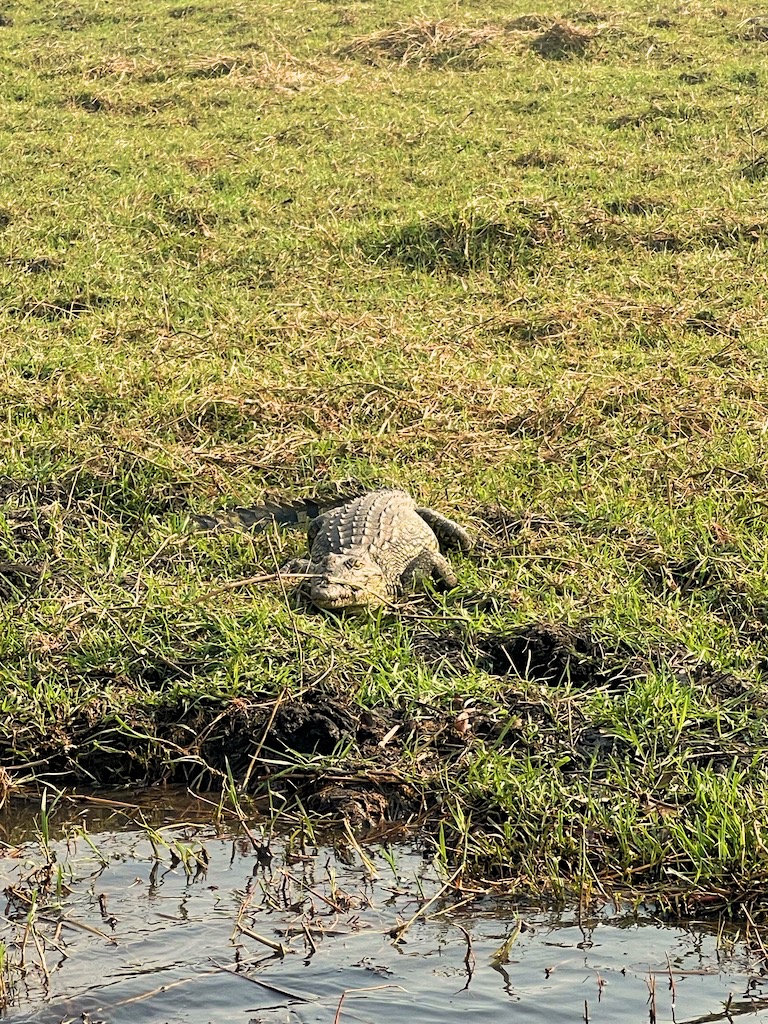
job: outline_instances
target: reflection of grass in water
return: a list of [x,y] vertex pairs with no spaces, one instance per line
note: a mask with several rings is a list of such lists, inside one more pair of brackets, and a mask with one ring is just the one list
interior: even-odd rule
[[[35,775],[103,784],[170,777],[198,784],[244,779],[278,805],[281,795],[345,813],[341,792],[354,779],[360,820],[380,812],[443,824],[445,858],[535,889],[592,884],[661,888],[680,903],[759,905],[764,867],[760,809],[765,802],[766,711],[762,693],[768,580],[763,523],[765,392],[763,162],[757,107],[762,42],[738,28],[752,14],[744,4],[651,21],[639,7],[564,27],[550,2],[522,20],[490,0],[455,22],[415,22],[402,4],[309,7],[300,15],[252,5],[164,7],[133,0],[109,13],[79,5],[20,5],[0,28],[0,53],[16,69],[6,94],[8,172],[0,184],[3,392],[0,546],[2,762],[16,783]],[[334,621],[291,606],[278,584],[253,584],[304,546],[297,533],[190,533],[186,517],[232,503],[255,505],[268,492],[303,497],[346,479],[363,486],[394,482],[479,529],[479,552],[456,560],[460,592],[415,599],[399,617]],[[548,666],[488,651],[487,637],[508,638],[520,628],[558,633]],[[290,753],[288,710],[313,694],[299,754]],[[371,64],[348,50],[358,40],[388,40]],[[306,740],[322,728],[324,757]],[[542,52],[558,36],[568,55]]]
[[[87,909],[93,907],[94,881],[113,863],[89,832],[83,814],[82,823],[70,824],[73,801],[64,801],[61,791],[50,801],[44,789],[34,824],[35,841],[10,850],[11,856],[22,857],[14,881],[3,890],[7,901],[5,924],[6,937],[0,943],[0,1010],[6,1010],[38,996],[48,1001],[52,993],[52,977],[67,958],[80,952],[76,941],[71,948],[67,936],[89,934],[113,945],[119,945],[118,919],[112,913],[109,896],[103,892],[96,896],[101,919],[96,927]],[[166,872],[180,871],[190,884],[202,881],[209,866],[209,856],[205,843],[187,833],[194,825],[152,823],[139,808],[115,799],[111,818],[129,819],[134,833],[146,839],[152,863],[148,882],[154,887]],[[84,807],[93,799],[108,808],[112,802],[109,798],[87,798]],[[93,867],[83,850],[88,849],[98,865],[95,872],[88,870]],[[8,858],[6,876],[12,872],[16,862]],[[83,908],[83,886],[91,897]],[[110,888],[113,899],[119,901],[121,894]],[[62,832],[67,845],[61,850]]]
[[[24,913],[5,922],[5,937],[14,924],[19,942],[9,944],[16,962],[27,930],[24,983],[15,994],[16,1013],[34,1013],[44,1001],[49,1015],[68,1019],[98,1002],[101,1017],[118,1017],[121,1006],[145,1019],[167,1020],[168,1000],[193,998],[199,1013],[207,1006],[235,1010],[252,1004],[254,989],[227,981],[226,971],[261,983],[269,994],[333,1009],[339,1005],[341,989],[361,997],[386,985],[400,1005],[402,992],[429,991],[434,1019],[456,994],[435,983],[434,952],[436,939],[442,951],[439,977],[466,979],[467,987],[501,1003],[507,1000],[505,965],[513,961],[522,1010],[528,1001],[542,1011],[584,967],[613,973],[612,999],[621,993],[623,1010],[644,1006],[646,969],[631,964],[663,963],[666,948],[697,955],[700,971],[719,963],[698,998],[715,1004],[724,986],[747,973],[757,947],[750,950],[750,937],[728,922],[694,923],[689,929],[660,930],[658,908],[616,899],[602,918],[603,897],[542,911],[525,900],[525,920],[513,913],[506,882],[499,902],[491,892],[478,904],[482,887],[461,877],[461,866],[446,875],[424,860],[412,841],[387,851],[394,881],[375,877],[382,850],[375,845],[362,849],[351,833],[308,831],[294,818],[290,835],[271,839],[270,858],[256,860],[249,838],[225,825],[162,824],[173,804],[165,793],[161,813],[148,812],[138,830],[92,837],[102,850],[95,863],[79,829],[67,824],[90,816],[89,797],[83,805],[70,802],[51,823],[51,845],[68,877],[68,889],[54,905],[36,881],[49,869],[44,848],[31,842],[5,862],[6,877],[24,877],[38,889],[33,933]],[[205,873],[195,878],[172,856],[174,848],[194,844],[207,851]],[[356,969],[360,984],[328,986],[328,969],[339,972]],[[689,972],[673,957],[668,969],[674,979]],[[542,964],[558,969],[552,984],[542,979]],[[131,813],[119,798],[111,814],[115,819]],[[369,1018],[389,1016],[381,1005],[368,1005]],[[185,796],[172,816],[188,818]],[[552,963],[553,947],[570,947],[574,957],[562,951]],[[46,975],[51,976],[52,992],[44,993]],[[617,973],[617,960],[621,958],[629,970]],[[406,956],[394,954],[404,940]],[[187,997],[183,986],[199,986]],[[202,800],[195,819],[208,804]]]

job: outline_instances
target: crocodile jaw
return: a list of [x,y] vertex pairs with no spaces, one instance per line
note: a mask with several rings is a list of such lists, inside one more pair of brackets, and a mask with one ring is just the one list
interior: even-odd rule
[[329,554],[319,562],[311,562],[307,570],[309,575],[302,589],[313,604],[324,610],[362,611],[377,608],[389,603],[389,591],[380,568],[366,552],[359,555],[347,555]]

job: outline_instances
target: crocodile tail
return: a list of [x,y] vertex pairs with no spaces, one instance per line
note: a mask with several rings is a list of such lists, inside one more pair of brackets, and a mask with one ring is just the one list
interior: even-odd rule
[[247,530],[257,532],[264,530],[273,524],[282,527],[299,527],[306,528],[310,521],[317,518],[327,511],[345,504],[366,490],[356,486],[356,481],[350,481],[348,492],[295,500],[283,500],[279,498],[269,500],[262,505],[250,507],[236,507],[219,510],[210,514],[192,514],[191,520],[195,528],[208,531],[224,529]]
[[224,529],[247,530],[257,532],[264,530],[273,524],[281,527],[304,526],[311,520],[322,514],[323,507],[313,500],[305,500],[293,502],[268,502],[263,505],[251,507],[237,507],[219,510],[211,514],[195,514],[190,517],[195,528],[208,531],[216,531]]

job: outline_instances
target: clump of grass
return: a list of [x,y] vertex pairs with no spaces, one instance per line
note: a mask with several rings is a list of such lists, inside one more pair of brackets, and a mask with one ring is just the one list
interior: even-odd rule
[[551,60],[564,60],[585,55],[595,37],[593,33],[579,28],[565,21],[556,21],[529,43],[531,49],[541,57]]
[[527,265],[536,246],[554,230],[555,222],[548,210],[523,210],[504,219],[493,219],[475,211],[461,213],[436,221],[425,221],[400,227],[386,240],[370,239],[363,244],[364,252],[377,260],[386,260],[398,263],[410,270],[419,270],[432,273],[439,272],[462,275],[480,270],[494,275],[504,275],[515,267]]
[[129,81],[136,81],[144,83],[164,81],[171,74],[171,69],[165,67],[159,62],[137,60],[135,57],[121,56],[115,56],[90,65],[85,72],[85,78],[94,80],[105,79],[113,79],[120,82]]
[[229,55],[213,55],[202,58],[198,58],[190,62],[187,66],[187,75],[191,78],[199,78],[208,79],[224,77],[229,75],[242,66],[242,62],[238,57]]
[[742,21],[738,28],[737,33],[740,38],[747,40],[764,41],[768,41],[768,16],[763,15],[761,16],[753,16]]
[[504,28],[508,31],[530,32],[535,31],[542,31],[548,29],[554,24],[557,19],[553,17],[536,14],[525,14],[516,17],[506,23]]
[[503,32],[499,26],[488,24],[476,28],[454,23],[446,19],[434,20],[420,18],[408,23],[402,23],[347,43],[340,52],[370,62],[396,62],[403,66],[422,67],[454,67],[465,68],[476,67],[484,60],[488,48],[499,39]]

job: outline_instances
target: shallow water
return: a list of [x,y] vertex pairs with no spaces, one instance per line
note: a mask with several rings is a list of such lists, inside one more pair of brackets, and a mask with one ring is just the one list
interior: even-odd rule
[[[70,891],[61,895],[60,906],[43,909],[25,944],[26,978],[16,972],[7,1022],[105,1021],[110,1024],[192,1022],[267,1024],[282,1022],[442,1022],[459,1014],[470,1020],[552,1022],[704,1022],[747,1018],[768,1021],[768,981],[761,960],[731,933],[701,921],[674,928],[655,920],[650,912],[632,914],[610,906],[580,923],[576,911],[552,912],[498,897],[470,899],[452,890],[425,906],[447,881],[415,845],[394,848],[389,856],[376,846],[362,855],[347,843],[321,847],[284,836],[270,841],[271,860],[237,826],[217,828],[198,819],[211,813],[198,805],[157,808],[147,817],[160,832],[155,837],[129,821],[138,811],[112,812],[90,805],[67,814],[74,823],[84,815],[89,834],[50,843]],[[6,846],[0,864],[2,887],[15,886],[45,860],[26,820],[6,816],[0,827]],[[11,959],[18,963],[27,909],[10,902],[1,923]],[[424,912],[397,942],[390,933],[422,908]],[[276,954],[257,937],[285,945],[285,956]],[[190,857],[204,849],[208,868]],[[511,936],[507,957],[496,954]]]

